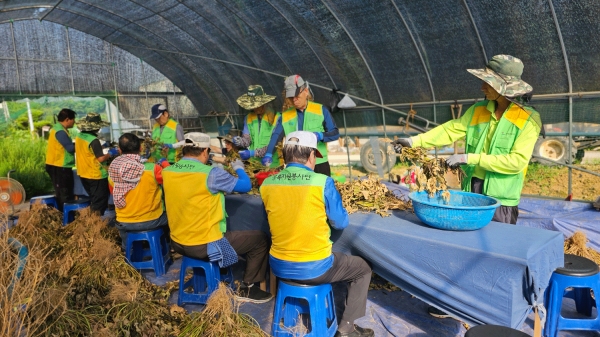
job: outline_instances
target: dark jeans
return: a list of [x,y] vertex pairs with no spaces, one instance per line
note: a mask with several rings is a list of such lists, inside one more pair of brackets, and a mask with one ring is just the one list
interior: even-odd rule
[[60,167],[55,166],[46,164],[46,171],[50,177],[55,191],[55,195],[58,206],[58,210],[62,213],[64,203],[69,200],[73,200],[74,197],[73,192],[74,185],[73,172],[72,168]]
[[371,278],[371,269],[367,262],[361,257],[348,255],[341,253],[334,252],[334,261],[332,266],[329,270],[319,277],[307,280],[293,280],[294,282],[309,285],[316,285],[343,281],[347,282],[348,291],[345,304],[345,308],[341,322],[348,322],[352,323],[357,319],[365,315],[366,309],[367,294]]
[[[159,218],[152,220],[142,222],[134,223],[120,222],[116,221],[115,224],[116,228],[119,229],[120,234],[122,241],[122,247],[125,248],[125,244],[127,239],[127,232],[144,231],[153,229],[164,226],[167,226],[168,222],[166,213],[164,212]],[[168,232],[168,227],[166,229]]]
[[323,162],[325,163],[317,164],[315,165],[314,172],[324,174],[328,176],[331,176],[331,172],[330,165],[328,162]]
[[[518,206],[502,206],[502,205],[496,209],[494,216],[492,219],[492,221],[500,222],[510,224],[516,224],[519,212],[518,210]],[[482,194],[484,180],[477,178],[473,177],[471,181],[471,192],[479,194]]]
[[108,182],[108,178],[98,179],[89,179],[80,177],[81,182],[86,192],[90,198],[90,207],[92,211],[97,212],[101,216],[103,215],[108,206],[108,202],[110,194],[109,189]]
[[[246,261],[246,267],[243,279],[244,282],[249,283],[261,282],[265,280],[268,260],[268,255],[270,244],[267,234],[259,230],[251,230],[249,231],[227,231],[224,235],[238,255],[245,255]],[[171,241],[172,248],[178,253],[189,257],[208,261],[207,244],[192,246],[187,246],[179,244],[175,241]]]

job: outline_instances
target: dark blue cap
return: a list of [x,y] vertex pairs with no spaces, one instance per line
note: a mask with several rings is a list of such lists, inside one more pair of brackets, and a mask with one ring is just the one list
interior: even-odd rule
[[156,119],[160,117],[164,111],[167,111],[167,108],[162,104],[156,104],[151,108],[152,113],[150,118],[152,119]]

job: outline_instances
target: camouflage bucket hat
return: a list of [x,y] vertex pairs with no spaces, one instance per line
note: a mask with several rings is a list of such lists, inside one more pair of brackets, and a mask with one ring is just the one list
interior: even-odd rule
[[85,117],[77,121],[77,128],[81,131],[89,131],[98,130],[102,128],[110,125],[111,124],[102,120],[100,115],[96,113],[88,113]]
[[490,61],[484,69],[467,69],[467,71],[487,83],[497,91],[500,95],[508,97],[514,97],[521,96],[530,92],[533,90],[532,86],[521,79],[524,66],[520,59],[509,55],[495,55]]
[[250,85],[248,88],[248,92],[237,99],[237,103],[243,108],[247,110],[252,110],[256,108],[260,107],[267,103],[272,101],[277,97],[269,95],[266,95],[261,85]]

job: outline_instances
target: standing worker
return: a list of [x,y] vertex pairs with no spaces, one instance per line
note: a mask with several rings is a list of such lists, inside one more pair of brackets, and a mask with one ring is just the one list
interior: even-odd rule
[[[182,126],[176,121],[170,117],[170,114],[167,109],[163,104],[155,104],[151,110],[151,119],[155,120],[152,133],[152,139],[162,143],[164,148],[168,148],[167,161],[172,164],[176,161],[176,150],[173,145],[174,144],[184,140],[184,131]],[[156,158],[162,158],[160,149],[158,149],[151,155]]]
[[[483,81],[481,88],[486,99],[471,106],[462,117],[447,122],[425,133],[409,138],[402,138],[392,143],[396,152],[400,152],[402,147],[422,147],[426,148],[449,145],[465,136],[465,154],[454,154],[445,161],[451,166],[461,165],[466,175],[462,182],[462,190],[486,195],[496,198],[501,202],[501,206],[497,208],[492,221],[516,225],[518,214],[518,207],[527,167],[540,132],[542,123],[538,112],[526,104],[533,88],[521,79],[524,66],[521,60],[509,55],[495,55],[484,69],[468,69],[469,72]],[[451,316],[431,306],[428,311],[435,317],[442,318]]]
[[96,113],[88,113],[85,118],[78,121],[78,128],[80,131],[76,138],[75,145],[75,153],[77,173],[81,179],[82,184],[86,192],[90,198],[90,206],[91,210],[103,215],[108,206],[108,202],[110,194],[108,183],[108,174],[104,164],[111,157],[119,154],[118,150],[114,148],[109,149],[108,153],[104,154],[100,141],[97,137],[97,133],[101,128],[109,125],[109,123],[102,121],[101,116]]
[[[243,160],[249,160],[260,163],[266,152],[271,139],[272,131],[280,120],[281,114],[274,112],[266,105],[277,97],[265,94],[261,85],[250,85],[246,94],[239,97],[236,102],[244,109],[251,111],[246,117],[244,121],[244,127],[241,136],[234,137],[233,142],[236,146],[248,148],[239,152],[240,156]],[[280,166],[279,156],[276,151],[273,151],[269,168],[276,168]]]
[[347,286],[346,306],[336,333],[335,337],[369,337],[374,336],[373,330],[360,327],[353,322],[365,315],[367,295],[371,277],[371,269],[366,261],[360,257],[337,253],[332,253],[331,228],[342,229],[348,226],[349,218],[332,178],[313,171],[317,161],[321,156],[316,135],[306,131],[294,131],[287,135],[283,150],[286,168],[278,174],[271,176],[264,181],[260,189],[260,193],[266,209],[272,240],[269,262],[274,274],[278,277],[307,285],[316,285],[337,282],[345,282]]
[[63,212],[63,206],[66,201],[73,199],[73,189],[74,185],[73,172],[75,147],[69,135],[68,130],[74,126],[76,113],[72,110],[68,109],[62,109],[57,116],[58,121],[50,130],[46,155],[46,170],[50,177],[53,184],[59,211]]
[[267,166],[271,165],[274,150],[277,143],[282,140],[284,136],[296,131],[308,131],[312,132],[317,136],[318,142],[318,148],[323,158],[317,158],[317,160],[314,172],[320,173],[330,176],[331,172],[328,157],[327,142],[336,141],[339,137],[339,131],[329,111],[325,106],[311,101],[312,95],[308,82],[306,82],[298,75],[293,75],[286,78],[284,84],[285,97],[284,106],[291,106],[290,108],[282,112],[282,117],[278,120],[265,154],[262,160],[263,165]]
[[226,218],[224,193],[238,192],[245,193],[251,190],[251,182],[244,170],[244,165],[239,158],[230,164],[239,177],[233,176],[221,168],[208,166],[210,154],[210,137],[203,133],[186,134],[185,144],[182,148],[183,158],[176,163],[162,170],[163,184],[172,248],[178,253],[196,259],[219,261],[219,266],[223,268],[237,262],[237,255],[246,255],[246,265],[242,285],[239,289],[238,299],[243,302],[264,303],[271,299],[272,295],[259,289],[254,283],[265,281],[269,246],[268,235],[259,230],[241,231],[226,231]]

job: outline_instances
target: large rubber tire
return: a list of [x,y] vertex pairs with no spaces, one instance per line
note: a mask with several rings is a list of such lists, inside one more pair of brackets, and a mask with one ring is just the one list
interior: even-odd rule
[[[377,173],[377,167],[374,158],[374,153],[370,141],[368,141],[361,146],[360,156],[360,160],[363,167],[367,172],[373,173]],[[382,169],[385,174],[395,165],[396,161],[396,155],[391,145],[387,145],[387,156],[385,155],[386,143],[379,141],[379,150],[381,154],[382,162]]]
[[[568,164],[568,145],[569,147],[568,137],[550,137],[544,138],[540,137],[537,141],[534,148],[533,155],[553,160],[562,164]],[[533,158],[532,161],[534,161],[547,166],[555,166],[556,164],[543,160]],[[576,158],[577,153],[577,149],[575,145],[572,145],[571,156],[572,158],[571,163],[573,163]]]

